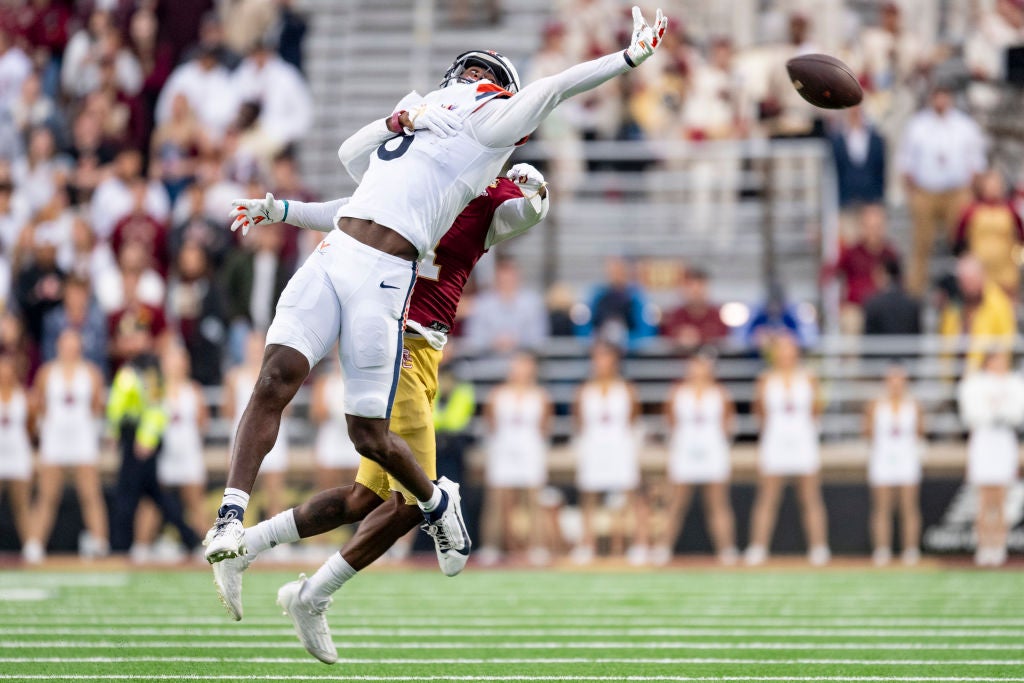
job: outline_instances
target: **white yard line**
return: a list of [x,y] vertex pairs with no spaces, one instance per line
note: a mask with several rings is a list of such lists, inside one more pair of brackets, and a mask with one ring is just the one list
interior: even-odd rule
[[[657,618],[647,616],[625,617],[594,617],[564,616],[547,613],[526,617],[521,613],[500,617],[459,617],[459,625],[465,627],[521,627],[538,623],[536,616],[543,616],[545,625],[562,627],[579,626],[607,627],[612,626],[647,627],[714,627],[718,626],[767,627],[806,626],[880,628],[911,627],[931,627],[938,628],[971,627],[993,628],[1006,627],[1024,627],[1024,618],[1016,617],[997,618],[975,617],[932,618],[884,617],[826,617],[804,616],[767,617],[727,616],[712,617],[675,614]],[[50,616],[22,616],[0,619],[0,627],[43,625],[66,626],[84,625],[107,626],[224,626],[230,623],[227,616],[189,616],[185,615],[157,616],[69,616],[63,614]],[[379,621],[382,627],[391,623],[393,616],[345,611],[346,618],[354,618],[370,623]],[[245,617],[242,627],[281,625],[282,616],[269,617]],[[0,588],[0,599],[4,592]]]
[[983,677],[863,676],[790,676],[781,677],[761,676],[714,676],[710,677],[690,676],[530,676],[526,675],[414,676],[347,675],[343,676],[263,675],[254,676],[232,675],[177,674],[173,675],[117,674],[54,674],[22,675],[0,674],[0,680],[185,680],[208,681],[225,680],[322,681],[326,680],[339,681],[517,681],[601,681],[687,682],[708,681],[736,682],[747,681],[801,681],[886,682],[983,683],[1024,683],[1024,678]]
[[[435,629],[431,631],[431,637],[450,637],[495,638],[500,639],[543,636],[571,638],[588,637],[841,637],[854,638],[918,637],[929,638],[1024,638],[1024,629],[872,629],[850,628],[736,628],[732,627],[712,628],[675,628],[671,627],[649,628],[490,628],[467,627]],[[173,637],[194,636],[229,637],[252,637],[282,635],[292,632],[283,618],[277,627],[240,627],[196,625],[191,627],[101,627],[88,625],[78,626],[21,626],[0,628],[0,636],[74,636],[79,635],[146,637]],[[384,627],[336,627],[331,631],[338,637],[390,637],[399,638],[420,637],[424,633],[419,629]]]
[[[661,641],[657,642],[613,641],[567,641],[559,642],[543,641],[490,643],[455,641],[434,641],[426,642],[365,641],[345,643],[345,649],[422,650],[618,650],[839,650],[864,651],[876,650],[893,651],[981,651],[1024,652],[1024,643],[934,643],[904,642],[701,642]],[[131,642],[123,640],[111,641],[66,640],[34,641],[6,640],[0,642],[0,649],[242,649],[252,650],[297,648],[294,638],[270,641],[211,640]]]
[[[1024,659],[967,659],[947,660],[901,659],[841,659],[819,658],[757,659],[733,658],[626,658],[606,657],[596,658],[562,657],[542,658],[345,658],[337,660],[337,664],[360,665],[524,665],[570,664],[697,665],[838,665],[861,666],[1024,666]],[[0,657],[0,663],[27,664],[98,663],[160,663],[289,664],[319,664],[310,657],[182,657],[138,656],[130,657]]]

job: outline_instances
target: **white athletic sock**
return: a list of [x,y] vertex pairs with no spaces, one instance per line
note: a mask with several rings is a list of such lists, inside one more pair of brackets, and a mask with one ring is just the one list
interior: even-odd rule
[[417,503],[421,510],[428,513],[434,511],[440,504],[442,500],[442,492],[440,488],[435,485],[430,499],[426,501],[419,501]]
[[244,491],[234,488],[226,488],[223,496],[221,505],[218,511],[218,518],[235,518],[241,521],[248,504],[250,496]]
[[317,610],[323,610],[327,608],[331,595],[339,589],[346,582],[358,573],[338,552],[333,554],[306,582],[303,586],[299,596],[301,600]]
[[288,509],[254,526],[245,529],[245,543],[247,550],[247,554],[253,558],[260,553],[283,543],[293,543],[300,540],[294,517],[294,509]]

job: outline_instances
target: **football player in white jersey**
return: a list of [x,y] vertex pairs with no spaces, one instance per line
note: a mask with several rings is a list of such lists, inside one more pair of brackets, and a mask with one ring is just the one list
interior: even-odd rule
[[[460,511],[458,486],[442,477],[436,486],[417,464],[407,445],[389,431],[389,418],[400,366],[404,315],[416,273],[416,264],[435,244],[466,205],[492,181],[514,149],[562,101],[624,73],[650,57],[660,43],[668,22],[659,9],[653,27],[646,24],[638,8],[634,8],[634,33],[627,49],[578,65],[521,89],[513,63],[497,53],[482,51],[463,52],[446,73],[440,88],[424,96],[410,92],[388,118],[370,123],[343,143],[338,153],[347,170],[360,184],[350,201],[343,203],[333,220],[337,228],[329,233],[291,280],[278,303],[257,385],[240,423],[233,450],[227,486],[215,526],[208,532],[206,558],[212,563],[244,554],[242,518],[259,466],[276,439],[282,411],[314,366],[338,340],[347,390],[345,400],[349,434],[359,453],[382,466],[419,502],[438,548],[467,553],[471,544]],[[261,210],[263,218],[305,225],[319,224],[322,206],[273,200]]]

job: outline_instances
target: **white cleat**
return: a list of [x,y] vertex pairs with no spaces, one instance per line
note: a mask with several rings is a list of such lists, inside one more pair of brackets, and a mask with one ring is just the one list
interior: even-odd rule
[[212,565],[215,586],[222,603],[235,621],[240,621],[243,615],[242,592],[242,575],[252,562],[249,555],[242,555],[238,557],[225,559]]
[[22,556],[25,563],[32,565],[40,565],[45,559],[46,553],[42,543],[36,540],[31,540],[26,542],[22,550]]
[[447,576],[452,577],[460,573],[467,563],[472,544],[462,516],[459,484],[441,476],[436,485],[447,494],[447,505],[434,520],[429,519],[436,513],[428,513],[428,521],[420,527],[434,539],[436,554],[441,571]]
[[325,664],[334,664],[338,658],[337,650],[332,640],[325,615],[326,608],[331,604],[330,599],[325,608],[318,610],[303,602],[300,596],[301,590],[307,580],[305,574],[300,574],[299,579],[285,584],[278,590],[277,603],[291,619],[297,634],[306,651]]
[[920,560],[920,550],[916,547],[909,547],[904,549],[901,556],[902,563],[906,566],[912,566],[917,565]]
[[828,547],[823,545],[811,548],[808,554],[808,561],[812,566],[819,567],[826,566],[831,560],[831,553]]
[[758,566],[762,565],[766,562],[768,555],[767,548],[760,545],[749,545],[744,554],[744,563],[748,566]]
[[227,519],[219,518],[208,532],[203,542],[206,549],[205,554],[206,559],[211,565],[226,559],[239,557],[245,554],[244,535],[244,528],[241,521],[237,519]]

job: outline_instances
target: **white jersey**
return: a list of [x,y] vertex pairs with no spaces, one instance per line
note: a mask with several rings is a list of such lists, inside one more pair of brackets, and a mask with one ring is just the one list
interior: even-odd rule
[[16,389],[7,401],[0,400],[0,480],[29,480],[31,476],[31,448],[28,432],[28,407],[26,395],[21,389]]
[[324,390],[328,416],[318,429],[315,448],[316,461],[319,466],[326,468],[358,468],[360,457],[348,434],[345,407],[345,390],[343,378],[340,373],[335,372],[326,378]]
[[919,409],[913,400],[903,400],[897,406],[885,398],[875,403],[872,418],[872,446],[868,474],[869,483],[874,486],[905,486],[919,483],[921,476],[921,467],[919,437]]
[[197,389],[190,382],[179,386],[174,396],[166,396],[164,402],[167,419],[167,426],[163,436],[163,444],[157,462],[157,476],[160,483],[167,486],[178,486],[204,483],[206,478],[202,437],[199,425],[200,409],[202,398]]
[[524,391],[508,388],[497,388],[491,399],[494,431],[490,436],[487,452],[486,481],[489,486],[499,488],[538,488],[544,485],[547,479],[547,465],[546,461],[547,443],[543,431],[547,401],[543,391],[536,388]]
[[764,389],[764,425],[760,441],[759,464],[762,473],[772,475],[803,475],[815,473],[819,468],[818,430],[814,413],[814,393],[812,381],[804,373],[793,373],[787,386],[782,377],[774,374],[768,377]]
[[561,102],[630,70],[621,51],[573,67],[559,74],[535,81],[513,95],[486,81],[453,84],[422,96],[412,92],[394,108],[410,110],[421,104],[438,104],[463,114],[464,127],[454,135],[443,139],[423,129],[410,136],[397,136],[389,131],[383,119],[371,123],[343,142],[338,155],[353,179],[360,183],[350,202],[340,208],[335,218],[348,217],[372,220],[399,233],[417,248],[422,259],[451,226],[458,214],[491,183],[516,146]]
[[[462,131],[444,139],[426,130],[418,130],[413,135],[397,136],[382,144],[370,156],[369,166],[351,200],[339,209],[338,215],[372,220],[399,233],[417,248],[421,259],[439,241],[465,207],[491,183],[515,148],[514,144],[495,148],[484,146],[474,137],[472,117],[468,117]],[[471,112],[486,105],[492,98],[509,96],[491,83],[453,84],[427,94],[420,102],[441,105],[454,110]]]
[[1017,478],[1019,458],[1019,448],[1016,431],[1024,421],[1024,381],[1016,373],[998,374],[980,371],[968,375],[960,384],[958,395],[961,418],[970,430],[968,445],[967,472],[967,482],[977,485],[1008,485]]
[[[282,416],[277,439],[269,453],[267,453],[260,467],[260,472],[281,472],[287,469],[289,440],[288,439],[288,419]],[[235,374],[234,393],[234,405],[236,413],[233,424],[231,449],[233,452],[233,444],[241,418],[252,394],[257,378],[256,374],[240,370]]]
[[51,365],[46,378],[44,409],[40,429],[40,459],[47,464],[62,465],[95,464],[99,454],[99,431],[96,417],[93,411],[94,379],[85,362],[76,364],[69,378],[65,377],[64,369],[58,364]]
[[674,393],[670,408],[674,419],[674,427],[670,440],[670,456],[668,470],[670,480],[676,483],[704,483],[728,481],[730,471],[728,439],[723,426],[725,402],[721,391],[715,387],[708,388],[699,395],[691,387],[684,387]]
[[577,482],[580,490],[592,492],[627,491],[636,489],[640,483],[637,440],[632,421],[632,396],[625,381],[618,381],[604,388],[595,384],[586,384],[582,390],[579,401],[581,430],[576,445],[578,463]]

